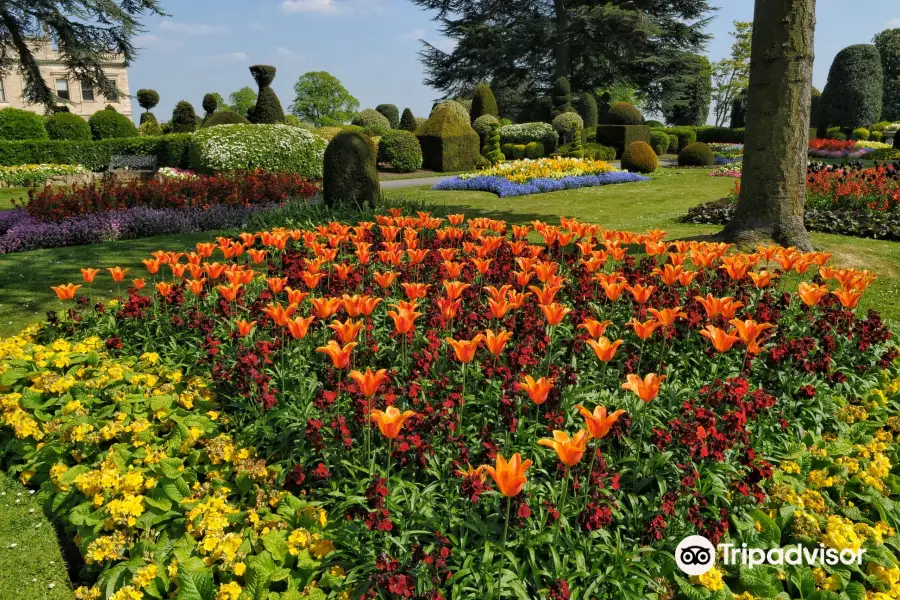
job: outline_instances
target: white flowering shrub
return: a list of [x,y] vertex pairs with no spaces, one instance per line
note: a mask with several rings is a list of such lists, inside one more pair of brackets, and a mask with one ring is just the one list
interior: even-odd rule
[[267,125],[229,124],[202,129],[195,134],[191,142],[190,159],[191,168],[200,172],[213,172],[260,169],[271,172],[286,172],[297,173],[309,179],[322,179],[324,152],[327,142],[305,129],[279,124]]
[[527,144],[531,142],[539,142],[543,144],[546,152],[551,153],[558,147],[559,137],[551,124],[540,122],[531,122],[533,123],[515,124],[501,127],[499,131],[501,139],[501,144]]

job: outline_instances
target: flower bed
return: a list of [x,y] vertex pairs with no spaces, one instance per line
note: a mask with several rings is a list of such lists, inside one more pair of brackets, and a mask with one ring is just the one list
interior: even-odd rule
[[189,179],[197,179],[199,176],[191,171],[172,167],[163,167],[158,170],[157,175],[160,177],[167,179],[178,179],[182,180]]
[[[767,494],[780,460],[798,460],[800,443],[817,434],[844,430],[849,408],[877,388],[898,355],[890,333],[875,313],[857,314],[855,306],[874,275],[828,267],[829,255],[768,247],[748,255],[731,253],[725,244],[663,241],[665,232],[621,233],[563,218],[559,227],[538,223],[512,226],[485,218],[402,216],[397,212],[356,223],[327,223],[301,230],[276,229],[200,245],[190,254],[159,252],[146,261],[148,273],[110,272],[118,280],[141,279],[115,308],[71,301],[88,289],[61,285],[56,291],[67,311],[48,330],[74,336],[98,335],[112,352],[134,356],[152,351],[185,366],[184,380],[203,375],[213,382],[221,413],[230,420],[235,443],[255,448],[282,472],[277,482],[322,504],[337,527],[328,533],[338,546],[325,566],[340,566],[355,597],[432,599],[474,596],[536,598],[671,597],[673,586],[683,586],[688,597],[710,597],[704,588],[723,587],[765,598],[792,591],[789,578],[768,594],[742,576],[677,581],[670,555],[683,536],[699,533],[714,541],[737,539],[769,501]],[[861,571],[842,576],[834,590],[878,589]],[[893,551],[873,535],[863,542],[872,555]],[[881,482],[893,481],[894,463],[877,473]],[[647,256],[639,259],[624,249],[637,244]],[[544,238],[545,246],[530,245],[529,233]]]
[[730,177],[739,179],[742,175],[742,162],[734,162],[719,167],[710,172],[710,177]]
[[877,150],[883,150],[892,148],[891,145],[878,142],[847,140],[815,139],[809,141],[809,156],[815,158],[848,159],[864,159],[868,157]]
[[494,192],[501,197],[518,196],[571,189],[651,180],[646,177],[616,169],[604,161],[569,158],[546,158],[535,160],[525,159],[501,163],[489,169],[461,175],[438,183],[431,189],[438,190],[473,190]]
[[61,338],[44,345],[36,343],[32,332],[0,341],[0,442],[7,465],[24,483],[36,489],[47,510],[60,523],[85,560],[75,598],[121,600],[168,597],[237,600],[246,586],[259,598],[286,585],[295,590],[319,590],[295,598],[325,598],[324,590],[341,585],[341,577],[321,572],[320,563],[334,548],[323,532],[328,520],[323,510],[272,485],[278,474],[251,449],[234,443],[227,418],[204,379],[183,377],[183,372],[151,353],[125,360],[108,355],[101,340],[90,337],[74,343]]
[[71,175],[87,173],[89,170],[80,165],[38,164],[25,164],[27,165],[0,166],[0,181],[10,187],[27,187],[42,184],[52,177],[63,175]]

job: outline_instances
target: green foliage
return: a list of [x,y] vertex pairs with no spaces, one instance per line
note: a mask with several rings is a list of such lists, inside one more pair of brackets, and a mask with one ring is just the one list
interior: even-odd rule
[[[500,143],[499,122],[495,122],[490,124],[488,133],[486,137],[487,141],[482,149],[482,154],[488,161],[491,165],[495,165],[503,161],[505,157],[501,150]],[[485,117],[491,115],[484,115]]]
[[678,166],[713,166],[715,163],[715,154],[709,146],[701,142],[696,142],[687,146],[680,151],[678,157]]
[[668,134],[677,136],[678,140],[677,146],[674,150],[679,153],[685,147],[696,142],[697,140],[697,133],[696,129],[689,127],[673,127],[665,129]]
[[220,125],[233,124],[249,124],[249,122],[246,118],[234,111],[229,109],[225,109],[214,113],[204,120],[200,128],[207,128]]
[[113,110],[105,109],[95,113],[90,118],[88,122],[94,140],[103,140],[119,138],[130,138],[137,137],[138,131],[132,121],[123,115]]
[[852,135],[852,140],[866,141],[870,139],[870,131],[865,128],[861,127],[853,130]]
[[189,133],[197,130],[197,116],[192,104],[186,101],[179,101],[173,110],[171,121],[173,133]]
[[359,101],[350,94],[337,78],[325,71],[304,73],[294,85],[295,99],[290,108],[291,112],[302,120],[313,124],[317,127],[342,125],[353,119],[359,108]]
[[883,87],[883,107],[881,119],[893,122],[900,121],[900,28],[883,30],[875,36],[873,42],[880,54],[884,80]]
[[625,151],[622,157],[621,163],[623,168],[629,171],[644,174],[655,172],[658,166],[657,154],[649,144],[639,141],[631,144]]
[[598,144],[615,148],[618,157],[621,157],[625,150],[634,142],[641,141],[648,143],[650,142],[650,127],[643,125],[601,125],[597,127],[595,139]]
[[582,119],[584,124],[584,128],[594,128],[598,123],[598,112],[596,100],[591,92],[584,92],[579,94],[576,100],[576,104],[578,112]]
[[188,146],[192,136],[188,134],[172,134],[159,137],[145,137],[117,138],[98,141],[62,141],[36,140],[0,142],[0,165],[49,164],[79,164],[93,171],[105,170],[113,156],[124,155],[155,156],[160,166],[188,168]]
[[324,159],[323,192],[324,201],[327,206],[349,205],[361,209],[374,209],[380,198],[380,185],[377,171],[376,156],[372,149],[372,142],[363,134],[345,131],[334,137],[325,150]]
[[635,106],[629,103],[623,102],[618,102],[611,106],[605,116],[604,125],[639,125],[643,123],[643,116]]
[[499,130],[499,120],[493,115],[486,114],[481,116],[474,120],[472,127],[479,135],[482,145],[486,145],[488,136],[494,124],[498,125]]
[[33,112],[15,108],[9,107],[4,109],[0,110],[0,139],[7,140],[11,140],[48,139],[48,133],[45,128],[43,117]]
[[214,172],[261,169],[272,172],[292,172],[311,179],[319,179],[322,175],[322,157],[326,144],[324,140],[304,129],[281,124],[269,125],[250,125],[234,124],[202,129],[193,135],[190,151],[191,168],[201,172]]
[[240,89],[230,94],[229,99],[231,109],[241,115],[245,117],[249,114],[250,109],[256,104],[257,98],[256,92],[248,86],[245,86]]
[[613,104],[612,95],[609,91],[603,91],[599,97],[598,106],[598,124],[605,124],[607,116]]
[[650,145],[651,145],[658,156],[664,154],[668,149],[670,143],[668,134],[663,131],[653,130],[650,135],[651,139]]
[[69,113],[60,112],[49,116],[45,119],[44,125],[50,140],[88,140],[92,139],[92,133],[87,121],[80,116]]
[[203,96],[202,102],[202,107],[205,112],[207,117],[215,113],[219,106],[219,101],[218,94],[212,93],[208,93]]
[[158,136],[163,135],[162,127],[155,121],[148,120],[141,124],[138,129],[140,136]]
[[479,136],[469,124],[468,114],[462,115],[452,102],[446,102],[439,105],[428,120],[416,130],[423,152],[423,162],[426,168],[442,171],[459,171],[471,169],[480,155]]
[[850,129],[870,124],[881,119],[883,105],[884,79],[879,52],[875,46],[861,44],[848,47],[840,51],[831,65],[826,86],[822,95],[821,108],[820,128],[834,125]]
[[508,143],[502,145],[502,153],[506,159],[513,160],[520,160],[526,158],[527,154],[527,145],[523,144],[514,144]]
[[700,127],[695,130],[696,136],[696,140],[707,144],[714,143],[726,143],[739,144],[744,142],[744,128],[739,128],[735,129],[722,127]]
[[496,99],[489,85],[485,83],[481,83],[475,86],[470,115],[473,123],[483,116],[489,115],[495,117],[499,117],[499,111]]
[[501,140],[501,144],[526,144],[534,141],[539,142],[543,145],[547,153],[553,153],[557,148],[559,144],[559,137],[557,133],[550,124],[541,122],[534,122],[530,123],[526,123],[502,126],[500,130]]
[[748,96],[746,90],[741,90],[736,96],[732,102],[731,110],[730,125],[731,128],[739,128],[745,126],[746,118],[747,100]]
[[544,145],[539,142],[531,142],[525,145],[525,158],[532,159],[537,159],[543,157],[545,153]]
[[446,100],[435,104],[429,117],[433,116],[439,109],[444,108],[449,109],[467,121],[471,122],[470,113],[463,104],[455,100]]
[[734,30],[730,34],[734,41],[731,48],[730,56],[712,64],[712,99],[714,106],[715,125],[724,126],[727,116],[731,115],[732,127],[743,127],[743,116],[738,124],[734,124],[734,113],[735,103],[740,95],[746,93],[749,82],[752,34],[752,22],[734,21]]
[[160,98],[159,93],[152,89],[139,89],[136,94],[136,97],[140,106],[146,111],[150,111],[159,104]]
[[418,124],[412,112],[409,108],[405,108],[402,114],[400,122],[399,128],[406,131],[415,132],[418,126]]
[[276,68],[269,65],[255,65],[248,68],[258,86],[257,100],[255,105],[248,113],[248,120],[255,124],[276,124],[284,122],[284,110],[275,92],[270,86],[276,75]]
[[398,107],[393,104],[380,104],[374,109],[387,118],[391,129],[398,129],[400,121],[400,113]]
[[582,119],[577,113],[571,112],[566,112],[560,114],[554,118],[552,125],[554,129],[560,136],[561,143],[566,144],[573,142],[576,137],[580,139],[580,135],[576,135],[582,131],[584,124]]
[[[810,128],[817,128],[821,119],[822,102],[821,104],[822,94],[817,88],[813,87],[811,93]],[[744,127],[743,121],[739,127]],[[733,123],[731,127],[736,127]],[[743,109],[747,109],[745,105]],[[746,98],[744,102],[746,103]]]
[[679,151],[680,141],[678,136],[672,133],[668,134],[669,142],[667,150],[668,153],[676,153]]
[[382,138],[378,146],[378,161],[391,164],[394,170],[401,172],[412,172],[421,168],[423,159],[421,148],[414,133],[400,129],[389,130]]
[[569,80],[565,77],[560,77],[553,83],[552,93],[553,111],[552,116],[555,117],[566,112],[574,111],[572,104],[571,86]]
[[704,56],[685,53],[679,63],[679,68],[677,72],[665,80],[663,86],[665,90],[661,110],[668,124],[678,126],[699,126],[705,124],[709,115],[712,90],[711,76],[712,72],[709,60]]
[[883,138],[883,133],[879,131],[871,131],[870,134],[870,138],[868,138],[872,141],[878,142],[882,142]]
[[370,131],[369,135],[384,135],[387,131],[391,130],[391,124],[387,117],[375,110],[371,109],[365,109],[355,116],[352,122],[352,125],[360,126]]
[[154,113],[150,112],[143,112],[140,116],[139,124],[142,125],[147,122],[151,122],[158,125],[158,121]]
[[611,161],[616,159],[616,150],[615,148],[595,143],[585,143],[583,149],[585,159]]

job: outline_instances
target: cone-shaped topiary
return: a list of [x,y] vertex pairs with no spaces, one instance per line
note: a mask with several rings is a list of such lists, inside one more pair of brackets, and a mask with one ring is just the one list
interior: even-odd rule
[[271,86],[276,74],[276,67],[267,65],[254,65],[249,68],[251,73],[259,88],[256,103],[248,112],[248,118],[252,124],[275,124],[284,122],[284,113],[281,103]]
[[400,122],[400,113],[398,107],[392,104],[379,104],[375,110],[387,118],[391,129],[398,129]]
[[[501,150],[499,128],[500,128],[499,121],[495,120],[494,122],[489,124],[489,129],[486,143],[482,150],[482,155],[488,160],[491,165],[497,164],[503,161],[505,157]],[[482,118],[493,115],[484,115]]]
[[713,166],[715,163],[715,155],[709,146],[700,142],[695,142],[685,147],[678,153],[678,166]]
[[440,171],[459,171],[472,169],[480,155],[479,136],[469,124],[468,113],[463,116],[455,106],[462,108],[456,102],[445,102],[438,106],[430,118],[416,130],[416,134],[422,147],[424,167]]
[[480,117],[487,115],[497,117],[499,114],[498,106],[494,95],[489,85],[485,83],[480,83],[475,87],[470,116],[473,123]]
[[412,112],[409,108],[405,108],[402,114],[400,122],[399,129],[407,131],[414,132],[418,126],[416,119]]
[[643,116],[635,106],[626,102],[617,102],[610,108],[605,117],[605,124],[614,125],[639,125],[643,123]]
[[173,133],[189,133],[194,132],[197,128],[197,118],[196,113],[192,104],[186,101],[181,101],[174,107],[171,123]]
[[574,111],[572,104],[571,87],[568,79],[564,77],[560,77],[553,83],[552,93],[553,111],[552,116],[554,117],[566,112],[570,112]]
[[598,122],[598,108],[597,103],[593,95],[589,92],[582,92],[577,98],[577,110],[583,121],[583,125],[585,129],[597,127]]
[[87,121],[80,116],[69,113],[59,112],[47,117],[44,124],[46,130],[48,135],[51,140],[92,140],[92,133]]
[[349,204],[359,209],[374,209],[380,197],[380,186],[378,178],[376,159],[371,140],[361,132],[345,131],[335,136],[327,146],[324,157],[323,196],[325,204],[331,207],[343,204]]
[[136,94],[139,105],[146,111],[152,110],[160,101],[160,96],[155,90],[149,89],[139,89]]
[[622,157],[621,162],[623,168],[631,172],[638,173],[650,173],[655,172],[658,167],[658,161],[656,153],[650,145],[642,141],[638,141],[631,144],[625,151]]
[[205,120],[201,126],[202,129],[219,125],[234,124],[249,124],[248,120],[240,114],[229,109],[226,109],[212,114]]

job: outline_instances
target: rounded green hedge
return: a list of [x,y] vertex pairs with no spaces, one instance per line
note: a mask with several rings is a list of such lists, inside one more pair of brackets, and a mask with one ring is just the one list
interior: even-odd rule
[[583,129],[584,123],[582,118],[578,113],[570,112],[566,112],[555,117],[552,123],[553,128],[560,135],[560,139],[565,143],[571,142],[576,133]]
[[637,108],[631,104],[626,102],[618,102],[613,105],[607,113],[605,119],[605,124],[614,125],[638,125],[642,124],[644,120],[643,116]]
[[388,120],[390,129],[398,129],[400,125],[400,113],[398,107],[392,104],[381,104],[376,107],[376,111],[384,116]]
[[272,172],[293,172],[312,179],[322,178],[323,158],[326,143],[323,139],[304,129],[281,124],[265,125],[233,124],[202,129],[192,136],[190,155],[191,168],[203,172],[215,172],[250,169],[260,169]]
[[45,128],[50,140],[88,140],[92,139],[92,134],[91,129],[87,121],[80,116],[69,113],[60,112],[47,117],[44,123]]
[[485,83],[481,83],[475,86],[472,103],[472,107],[470,112],[473,123],[483,116],[492,116],[497,117],[499,113],[496,99],[489,85]]
[[478,133],[482,144],[486,143],[488,134],[489,135],[493,125],[496,124],[499,128],[499,120],[494,115],[486,114],[475,119],[472,125],[473,129]]
[[638,141],[631,144],[624,152],[621,161],[622,167],[630,172],[639,173],[650,173],[655,172],[658,167],[657,155],[653,148],[645,142]]
[[382,129],[386,131],[391,129],[391,124],[388,118],[376,110],[370,109],[365,109],[358,114],[352,121],[352,125],[360,126],[365,128],[374,127]]
[[545,152],[545,149],[542,143],[538,142],[531,142],[525,145],[525,158],[532,159],[538,159],[544,156]]
[[137,128],[131,120],[114,110],[105,109],[95,113],[90,118],[88,122],[92,133],[93,139],[98,140],[137,137],[138,133]]
[[667,151],[671,153],[676,153],[679,149],[679,139],[677,135],[673,134],[668,134],[669,143],[668,146]]
[[35,140],[48,139],[48,134],[45,128],[43,117],[33,112],[10,107],[0,110],[0,139],[7,140]]
[[433,108],[430,117],[435,115],[439,109],[448,109],[459,116],[462,119],[468,122],[471,122],[470,113],[463,104],[454,100],[447,100],[437,103]]
[[871,132],[867,129],[863,127],[860,127],[853,130],[852,135],[852,139],[860,141],[866,141],[870,139]]
[[651,145],[657,155],[662,155],[668,150],[670,143],[669,135],[662,131],[651,131]]
[[212,114],[204,122],[201,126],[201,128],[207,128],[221,125],[234,124],[249,124],[249,120],[238,113],[229,109],[226,109]]
[[400,172],[413,172],[421,168],[423,160],[422,151],[418,139],[412,132],[401,130],[391,130],[381,137],[378,152],[378,162],[390,163],[394,169]]
[[328,145],[324,153],[323,198],[327,206],[351,204],[360,209],[374,208],[380,196],[380,184],[378,178],[376,159],[370,138],[361,133],[350,131],[344,131],[334,137]]
[[713,166],[715,163],[715,155],[709,146],[700,142],[696,142],[687,146],[681,150],[678,156],[678,162],[679,166]]

